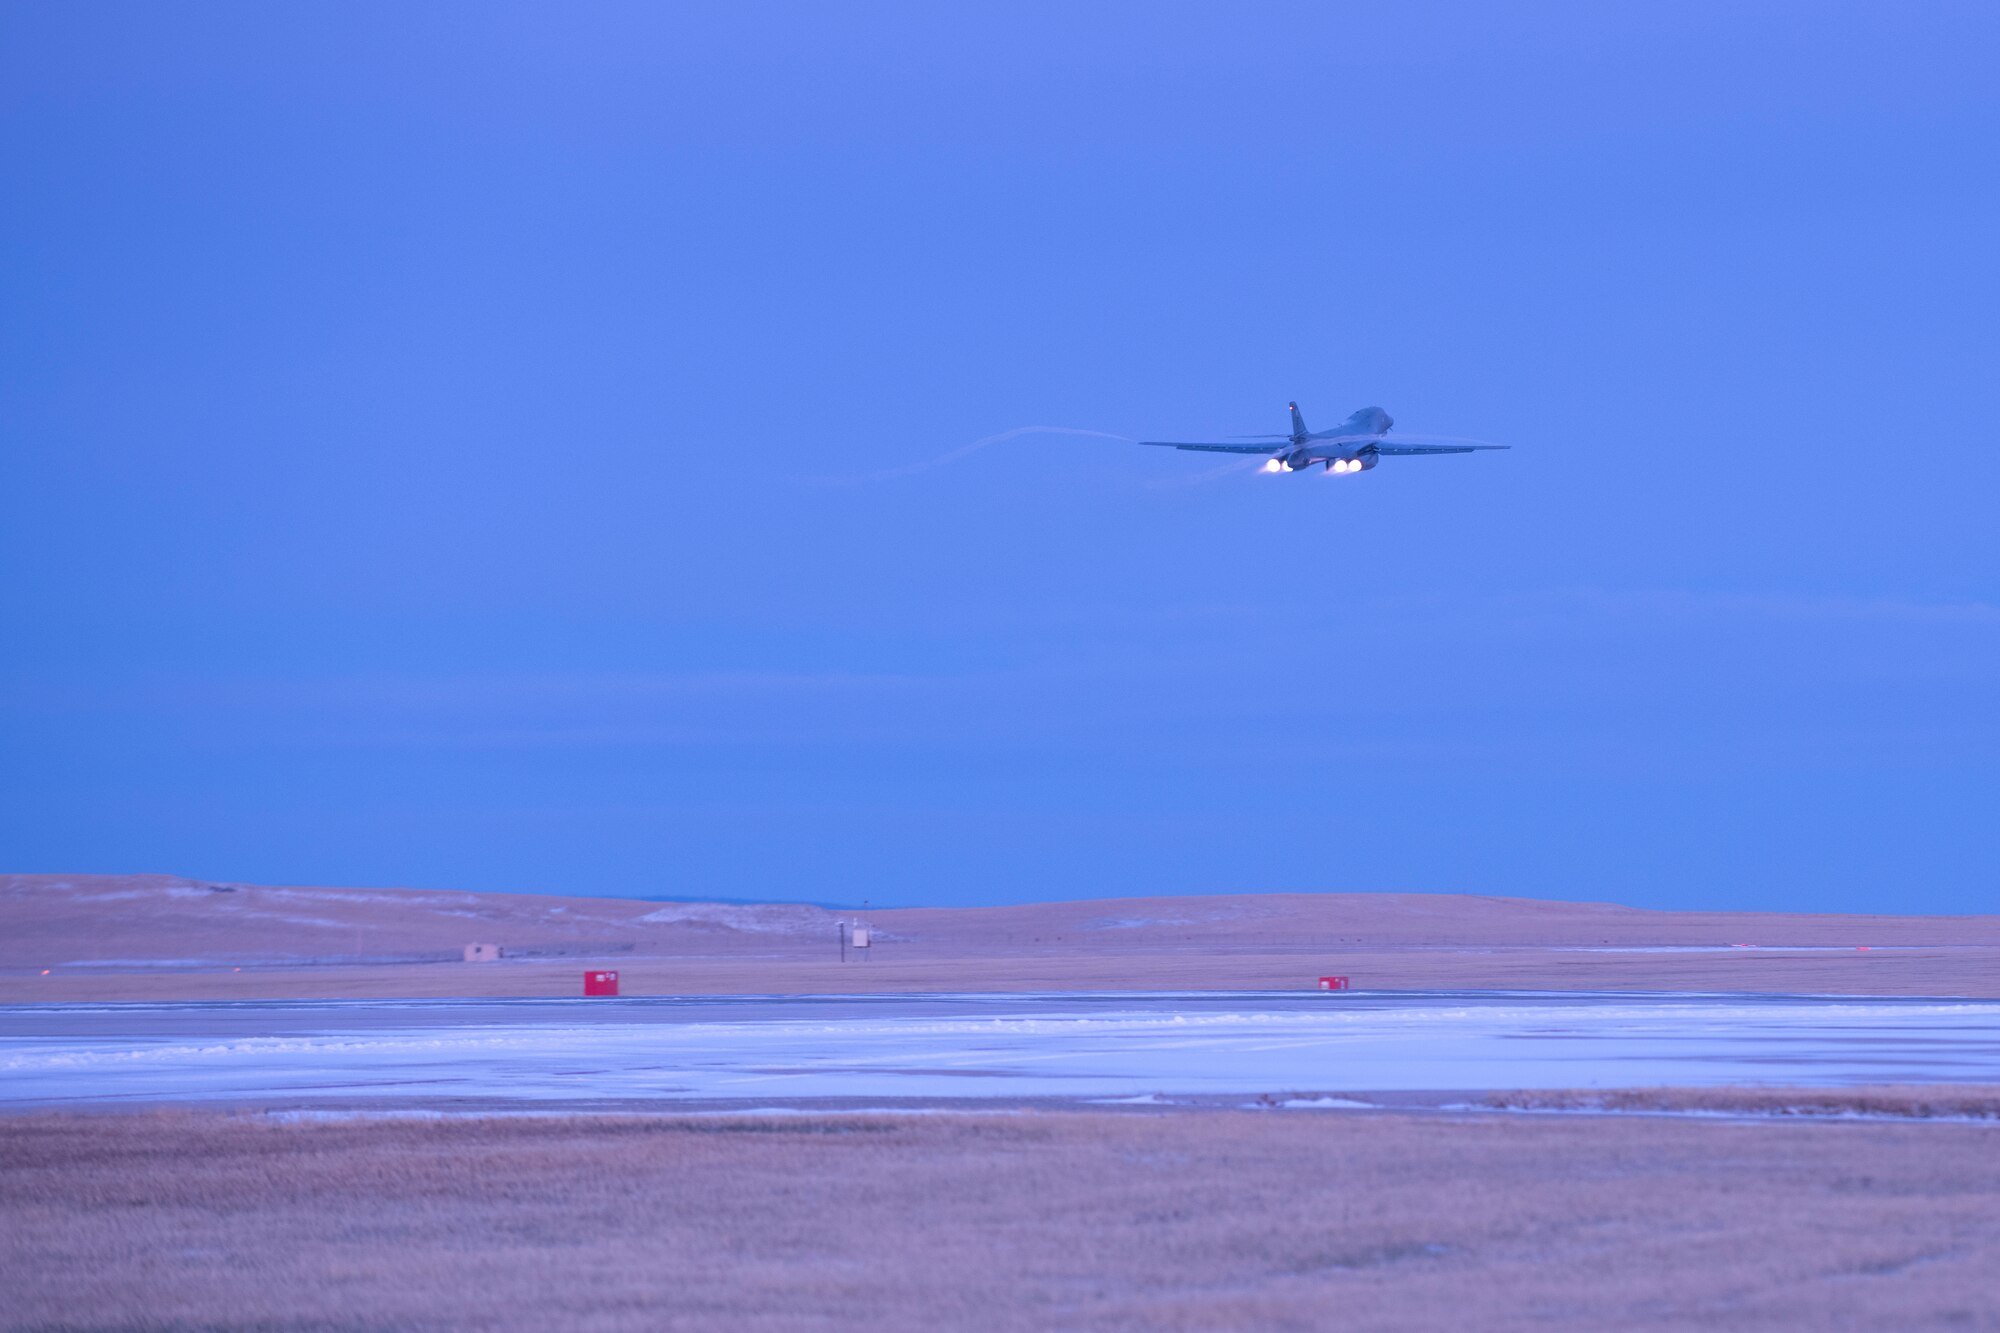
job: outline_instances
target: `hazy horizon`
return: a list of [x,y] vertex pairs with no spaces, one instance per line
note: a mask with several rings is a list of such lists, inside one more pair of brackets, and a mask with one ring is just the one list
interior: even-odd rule
[[1881,915],[1903,917],[2000,915],[1996,910],[1935,911],[1918,908],[1900,912],[1875,912],[1864,909],[1815,908],[1809,905],[1789,908],[1734,907],[1697,904],[1663,908],[1615,898],[1583,895],[1485,894],[1459,889],[1280,889],[1235,888],[1171,890],[1150,894],[1077,893],[1045,898],[1026,897],[960,901],[882,900],[843,900],[701,894],[638,893],[582,888],[498,887],[471,889],[460,885],[424,883],[391,884],[268,882],[185,876],[173,871],[126,871],[104,872],[4,870],[0,873],[55,878],[101,874],[112,876],[156,874],[190,881],[258,887],[423,893],[489,893],[533,897],[569,897],[720,906],[800,906],[852,913],[943,908],[1024,907],[1082,902],[1111,902],[1206,897],[1393,895],[1484,898],[1604,906],[1652,911],[1714,912],[1719,911],[1818,913],[1832,915]]

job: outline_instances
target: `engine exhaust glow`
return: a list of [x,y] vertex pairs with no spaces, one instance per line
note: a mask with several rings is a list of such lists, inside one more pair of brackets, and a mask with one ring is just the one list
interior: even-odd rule
[[1278,458],[1272,458],[1262,465],[1261,471],[1268,473],[1275,473],[1283,470],[1284,465]]

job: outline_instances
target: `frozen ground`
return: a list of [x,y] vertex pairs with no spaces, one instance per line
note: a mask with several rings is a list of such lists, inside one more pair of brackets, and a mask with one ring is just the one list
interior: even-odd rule
[[2000,1082],[2000,1002],[1781,996],[1435,992],[1347,995],[1243,993],[668,997],[623,1000],[224,1002],[0,1007],[0,1106],[208,1103],[315,1105],[763,1105],[844,1100],[1091,1099],[1284,1093],[1782,1084],[1800,1086]]

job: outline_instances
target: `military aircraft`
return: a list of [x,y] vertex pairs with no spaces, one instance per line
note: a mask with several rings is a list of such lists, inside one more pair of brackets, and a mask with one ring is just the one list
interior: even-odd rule
[[[1394,420],[1380,407],[1361,408],[1333,430],[1314,433],[1307,429],[1296,401],[1289,404],[1292,430],[1289,435],[1249,436],[1238,438],[1281,443],[1238,444],[1234,443],[1140,441],[1144,445],[1194,451],[1268,456],[1261,472],[1302,472],[1320,463],[1332,474],[1356,473],[1375,468],[1382,457],[1448,454],[1504,449],[1510,446],[1456,440],[1451,437],[1403,437],[1411,442],[1390,442],[1385,438]],[[1448,440],[1442,443],[1416,443],[1423,439]]]

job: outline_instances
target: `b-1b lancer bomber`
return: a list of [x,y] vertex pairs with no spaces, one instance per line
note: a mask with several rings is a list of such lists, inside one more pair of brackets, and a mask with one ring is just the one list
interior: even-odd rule
[[[1261,472],[1300,472],[1320,463],[1332,474],[1356,473],[1374,468],[1383,457],[1447,454],[1504,449],[1510,446],[1457,440],[1450,437],[1407,437],[1392,443],[1386,437],[1394,422],[1381,407],[1361,408],[1334,430],[1309,432],[1296,402],[1289,404],[1292,430],[1289,435],[1249,436],[1237,438],[1280,443],[1256,443],[1141,441],[1145,445],[1195,451],[1268,456]],[[1444,440],[1449,442],[1417,443],[1422,439]]]

